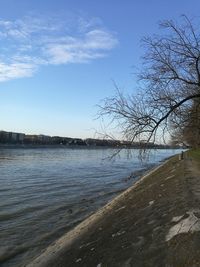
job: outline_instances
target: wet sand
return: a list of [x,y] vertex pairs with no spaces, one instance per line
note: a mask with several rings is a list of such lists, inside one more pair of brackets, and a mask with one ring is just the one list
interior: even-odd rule
[[138,267],[150,266],[154,267],[159,266],[196,267],[200,266],[200,169],[198,160],[190,153],[185,153],[184,159],[180,160],[175,156],[145,176],[130,188],[120,195],[107,205],[84,221],[49,247],[36,259],[26,266],[31,267],[71,267],[75,266],[88,267],[127,267],[131,266]]

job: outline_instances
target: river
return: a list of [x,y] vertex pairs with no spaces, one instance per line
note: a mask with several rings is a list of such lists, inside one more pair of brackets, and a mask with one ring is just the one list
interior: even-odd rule
[[164,159],[181,151],[179,150],[160,150],[152,151],[147,162],[142,162],[138,157],[138,150],[123,150],[112,159],[109,157],[114,153],[114,149],[64,149],[60,148],[14,149],[1,149],[0,150],[0,264],[2,267],[21,266],[29,262],[51,243],[68,231],[89,215],[105,204],[118,194],[133,184],[141,175],[145,171],[160,163]]

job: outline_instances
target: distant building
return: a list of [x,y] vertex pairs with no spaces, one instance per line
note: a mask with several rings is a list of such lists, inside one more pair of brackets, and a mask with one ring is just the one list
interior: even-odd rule
[[16,143],[18,138],[18,134],[13,132],[10,133],[11,141],[15,143]]
[[72,139],[70,143],[68,144],[73,145],[77,145],[86,146],[86,142],[83,140],[79,138],[75,138],[77,139]]
[[52,137],[51,138],[51,143],[53,144],[66,145],[70,145],[73,141],[75,139],[67,137],[54,136]]
[[88,147],[89,146],[104,146],[115,147],[120,145],[120,141],[116,140],[102,139],[97,139],[87,138],[89,139],[85,139],[85,141]]
[[36,135],[26,135],[25,134],[24,143],[29,144],[37,144],[38,142],[38,136]]
[[58,144],[62,145],[63,143],[63,137],[55,136],[54,135],[51,139],[52,144],[53,144],[60,145]]
[[9,141],[9,132],[1,131],[0,132],[0,143],[5,143]]
[[21,133],[18,133],[18,140],[19,142],[23,142],[25,137],[25,134]]
[[51,136],[48,136],[40,134],[40,135],[37,136],[38,142],[38,143],[43,144],[47,144],[51,143]]
[[4,131],[0,131],[0,143],[23,143],[25,135],[26,134],[21,133],[9,132]]

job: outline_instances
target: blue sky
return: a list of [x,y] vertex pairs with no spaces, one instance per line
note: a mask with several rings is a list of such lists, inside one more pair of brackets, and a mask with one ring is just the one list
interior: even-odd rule
[[104,98],[113,94],[115,90],[112,79],[125,91],[132,92],[137,88],[136,78],[133,74],[135,68],[142,68],[140,59],[144,51],[139,42],[143,36],[159,33],[158,22],[165,19],[172,19],[179,20],[182,13],[194,18],[199,17],[200,2],[196,0],[162,0],[46,0],[0,0],[0,129],[4,130],[29,133],[78,137],[93,137],[96,129],[98,132],[100,123],[95,117],[97,110],[96,106]]

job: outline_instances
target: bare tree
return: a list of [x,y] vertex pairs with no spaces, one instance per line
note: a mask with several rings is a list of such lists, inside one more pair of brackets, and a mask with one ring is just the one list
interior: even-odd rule
[[173,130],[171,137],[170,143],[173,144],[178,144],[180,143],[194,147],[199,147],[200,145],[200,104],[198,100],[199,99],[195,99],[192,105],[179,114],[178,115],[173,121],[171,126]]
[[143,70],[138,74],[140,83],[142,83],[142,87],[134,95],[124,95],[117,87],[116,94],[112,97],[105,98],[100,108],[100,116],[109,116],[114,123],[119,127],[124,138],[130,141],[136,141],[155,142],[160,136],[164,139],[176,128],[183,128],[189,118],[186,116],[193,106],[194,100],[200,103],[200,26],[196,26],[186,16],[182,16],[180,25],[170,20],[162,22],[160,26],[166,32],[160,36],[145,37],[142,41],[145,49],[145,53],[143,57]]
[[197,99],[195,99],[192,106],[188,111],[187,116],[185,113],[185,118],[186,118],[182,125],[181,132],[180,130],[179,136],[182,137],[183,141],[187,143],[189,145],[195,148],[198,147],[200,147],[200,101]]

